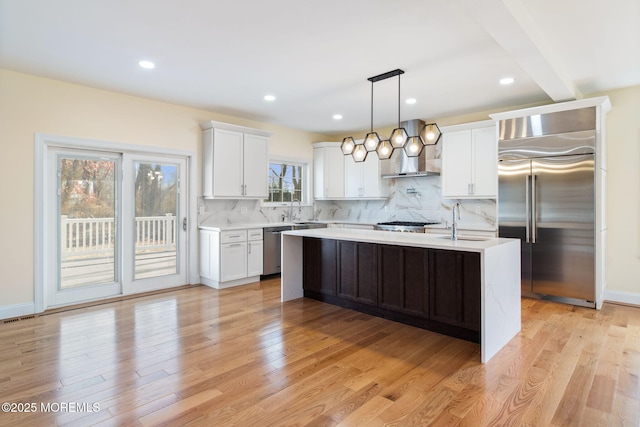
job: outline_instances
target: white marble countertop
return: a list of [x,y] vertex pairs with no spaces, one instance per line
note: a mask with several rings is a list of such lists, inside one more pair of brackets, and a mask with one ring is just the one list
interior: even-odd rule
[[[284,226],[290,226],[295,222],[272,222],[270,223],[250,223],[228,224],[205,224],[199,225],[199,229],[214,231],[223,231],[245,229]],[[376,222],[368,222],[341,220],[303,220],[301,221],[296,221],[295,223],[305,222],[311,222],[325,224],[342,224],[368,226],[372,226],[378,223]],[[479,227],[459,225],[458,230],[462,231],[496,232],[496,228]],[[428,229],[441,230],[445,230],[445,222],[439,224],[435,224],[424,226]]]
[[[459,224],[457,228],[459,230],[485,232],[495,232],[498,230],[494,227],[471,226],[465,225],[461,225]],[[429,225],[425,226],[426,229],[439,230],[447,230],[445,222],[441,222],[443,223]]]
[[486,249],[495,247],[510,242],[517,241],[517,239],[467,237],[474,240],[461,240],[452,241],[447,236],[423,234],[424,233],[404,233],[387,231],[335,228],[322,228],[315,229],[288,231],[283,232],[283,234],[298,236],[332,239],[384,244],[441,249],[458,250],[470,252],[482,252]]
[[207,225],[200,225],[199,229],[203,230],[216,231],[228,231],[248,229],[261,228],[281,226],[291,226],[293,223],[283,222],[277,223],[255,223],[233,224]]
[[368,225],[372,226],[376,223],[359,222],[355,221],[323,220],[299,220],[301,221],[289,222],[254,223],[224,224],[220,224],[200,225],[198,229],[214,231],[228,231],[244,229],[273,227],[286,226],[291,226],[295,224],[306,223],[331,224],[341,224],[364,225]]

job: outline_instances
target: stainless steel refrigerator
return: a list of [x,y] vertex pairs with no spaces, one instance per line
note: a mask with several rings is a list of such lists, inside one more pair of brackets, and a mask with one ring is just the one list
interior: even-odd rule
[[522,243],[522,295],[530,296],[595,308],[595,263],[596,215],[595,161],[596,149],[595,108],[586,108],[575,110],[501,121],[499,131],[499,187],[498,210],[499,236],[504,237],[520,238]]

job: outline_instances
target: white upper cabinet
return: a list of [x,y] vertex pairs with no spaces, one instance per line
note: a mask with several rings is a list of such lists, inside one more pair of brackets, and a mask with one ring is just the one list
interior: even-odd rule
[[339,142],[324,142],[314,144],[314,198],[320,200],[325,199],[370,199],[386,197],[388,192],[386,183],[381,179],[382,169],[381,163],[375,152],[369,153],[365,162],[356,163],[351,156],[346,156],[342,153]]
[[497,157],[497,137],[495,123],[491,121],[480,122],[443,128],[442,165],[442,197],[450,199],[459,198],[496,198],[498,186]]
[[364,162],[355,162],[351,156],[344,156],[345,172],[345,197],[350,198],[375,198],[386,197],[387,193],[386,191],[387,187],[383,182],[381,176],[381,162],[378,158],[375,152],[370,152]]
[[271,134],[265,131],[210,121],[203,124],[203,197],[208,198],[225,198],[229,199],[244,198],[264,199],[268,197],[267,171],[268,167],[268,138]]
[[244,134],[244,151],[243,155],[244,161],[244,167],[243,172],[245,197],[264,199],[268,197],[268,138],[261,136],[248,134]]
[[314,155],[313,163],[314,173],[314,199],[329,199],[344,198],[345,191],[344,182],[345,177],[344,164],[344,156],[340,148],[340,143],[315,143],[313,151]]

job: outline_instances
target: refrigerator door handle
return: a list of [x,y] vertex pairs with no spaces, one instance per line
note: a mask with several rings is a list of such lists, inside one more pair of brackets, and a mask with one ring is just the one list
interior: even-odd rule
[[537,233],[537,227],[536,218],[537,214],[536,193],[536,183],[537,175],[531,175],[531,206],[532,208],[530,213],[531,217],[531,243],[536,243]]
[[525,209],[526,213],[525,226],[525,242],[528,243],[530,242],[530,224],[531,220],[530,197],[530,187],[531,175],[527,175],[525,178]]

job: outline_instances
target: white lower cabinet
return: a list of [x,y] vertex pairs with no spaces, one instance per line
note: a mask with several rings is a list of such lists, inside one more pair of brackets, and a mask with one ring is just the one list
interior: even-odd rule
[[247,256],[247,276],[260,276],[263,272],[263,229],[248,229]]
[[241,242],[239,243],[230,243],[220,245],[220,282],[226,282],[247,277],[247,242]]
[[235,286],[258,281],[263,270],[262,259],[263,252],[262,229],[256,229],[225,231],[219,231],[200,229],[200,276],[203,284],[219,289]]

